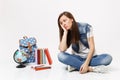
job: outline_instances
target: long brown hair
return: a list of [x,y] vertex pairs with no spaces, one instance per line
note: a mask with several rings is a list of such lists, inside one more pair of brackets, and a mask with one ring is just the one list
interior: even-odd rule
[[62,16],[64,15],[69,18],[72,19],[73,19],[72,26],[70,30],[68,30],[67,41],[67,47],[69,47],[71,43],[78,43],[79,39],[80,39],[80,35],[77,22],[75,20],[73,16],[70,12],[65,11],[59,15],[58,20],[59,33],[60,41],[62,40],[63,32],[64,32],[62,28],[61,29],[60,21],[59,21]]

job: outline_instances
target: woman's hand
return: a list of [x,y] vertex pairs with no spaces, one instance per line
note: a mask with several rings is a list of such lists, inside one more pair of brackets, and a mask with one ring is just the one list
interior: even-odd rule
[[84,63],[80,68],[79,72],[82,74],[88,72],[89,68],[89,66],[88,65]]
[[64,28],[66,27],[61,26],[64,32],[65,32],[69,31],[66,29]]
[[90,50],[87,57],[85,61],[81,67],[80,69],[80,73],[85,73],[89,71],[90,71],[90,67],[88,66],[91,59],[94,53],[95,48],[94,41],[93,37],[89,37],[91,38],[88,38],[88,41]]
[[61,26],[64,32],[63,31],[63,35],[59,45],[59,49],[60,51],[64,51],[67,50],[68,46],[67,48],[67,38],[68,30],[67,30],[62,26]]

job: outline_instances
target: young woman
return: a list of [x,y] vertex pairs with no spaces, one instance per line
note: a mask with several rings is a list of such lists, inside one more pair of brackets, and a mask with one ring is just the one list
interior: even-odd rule
[[[87,23],[76,22],[73,16],[70,12],[64,11],[66,12],[61,13],[58,18],[58,21],[60,41],[59,47],[60,53],[58,55],[58,60],[63,63],[67,65],[69,65],[69,67],[75,69],[80,70],[78,71],[82,74],[88,72],[101,72],[103,71],[101,67],[102,66],[103,68],[103,65],[106,66],[110,64],[112,60],[112,58],[109,54],[103,53],[105,54],[101,54],[99,55],[95,54],[95,50],[94,37],[92,31],[92,26]],[[72,52],[70,53],[66,52],[66,50],[70,47],[72,48]]]

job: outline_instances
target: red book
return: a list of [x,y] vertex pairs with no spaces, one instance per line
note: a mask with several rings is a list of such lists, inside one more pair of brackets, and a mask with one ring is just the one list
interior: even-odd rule
[[43,64],[43,49],[41,48],[38,49],[37,60],[38,65],[39,64]]
[[44,51],[47,58],[49,64],[51,65],[52,63],[52,59],[49,52],[48,48],[45,48]]
[[50,69],[52,67],[47,66],[49,67],[37,67],[33,68],[37,71],[40,70]]
[[40,64],[40,49],[37,49],[37,64]]
[[32,68],[36,71],[40,70],[51,69],[51,66],[41,65],[37,66],[32,67],[34,66],[30,67]]

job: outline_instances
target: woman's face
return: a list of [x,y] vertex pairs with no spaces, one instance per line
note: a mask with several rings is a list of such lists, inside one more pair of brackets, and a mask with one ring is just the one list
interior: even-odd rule
[[64,15],[62,16],[61,17],[59,21],[61,26],[62,26],[67,30],[71,29],[72,25],[73,19],[68,18],[68,17]]

